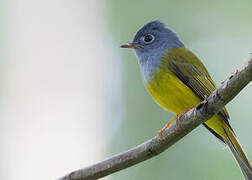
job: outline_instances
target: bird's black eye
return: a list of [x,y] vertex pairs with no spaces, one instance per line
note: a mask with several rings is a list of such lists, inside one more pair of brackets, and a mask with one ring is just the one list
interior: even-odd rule
[[154,40],[154,36],[150,34],[148,34],[143,37],[143,41],[147,44],[149,44]]

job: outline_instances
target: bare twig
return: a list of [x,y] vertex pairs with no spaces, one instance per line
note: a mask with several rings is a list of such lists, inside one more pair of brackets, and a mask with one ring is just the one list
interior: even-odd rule
[[204,101],[188,112],[180,118],[177,122],[172,124],[163,134],[161,138],[159,137],[154,137],[146,142],[131,149],[125,152],[120,153],[105,160],[79,170],[74,171],[58,180],[84,180],[97,179],[134,165],[150,158],[159,154],[168,148],[179,140],[199,125],[209,119],[219,111],[225,105],[235,97],[248,83],[252,81],[252,55],[249,59],[249,61],[240,68],[233,73],[227,80],[223,82],[221,86],[217,89]]

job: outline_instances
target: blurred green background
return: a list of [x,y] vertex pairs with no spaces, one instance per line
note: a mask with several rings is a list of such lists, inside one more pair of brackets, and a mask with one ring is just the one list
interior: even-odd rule
[[[138,29],[151,20],[160,20],[166,22],[168,26],[175,30],[184,42],[186,47],[193,51],[205,64],[217,86],[246,61],[252,51],[251,19],[252,15],[252,1],[216,0],[209,1],[195,0],[179,1],[175,0],[159,1],[147,0],[143,1],[103,0],[46,0],[42,1],[24,0],[6,0],[1,3],[1,40],[2,57],[1,64],[2,75],[1,82],[2,103],[0,111],[3,115],[0,121],[0,140],[2,148],[0,150],[0,179],[10,180],[15,179],[55,179],[69,172],[86,166],[133,147],[153,137],[174,115],[161,109],[152,99],[142,84],[138,65],[134,53],[130,50],[118,48],[121,44],[131,41]],[[186,179],[221,180],[225,179],[234,180],[242,179],[240,171],[228,149],[223,145],[203,127],[199,127],[159,156],[109,176],[103,179],[119,180],[140,179],[150,180],[163,179],[175,180]],[[251,162],[252,154],[251,114],[252,86],[249,85],[233,100],[227,106],[231,118],[230,122]]]

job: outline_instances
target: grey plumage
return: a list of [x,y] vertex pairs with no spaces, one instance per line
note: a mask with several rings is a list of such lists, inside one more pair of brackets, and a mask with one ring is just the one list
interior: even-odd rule
[[[177,35],[172,29],[168,28],[166,24],[162,22],[158,21],[152,21],[143,26],[136,34],[134,38],[133,43],[137,43],[142,45],[141,46],[134,48],[134,50],[138,59],[142,76],[142,78],[145,84],[150,80],[151,80],[153,72],[154,71],[158,68],[161,62],[162,57],[167,51],[168,50],[173,48],[184,47],[184,45]],[[143,38],[149,34],[153,35],[154,39],[153,43],[149,44],[145,43]]]

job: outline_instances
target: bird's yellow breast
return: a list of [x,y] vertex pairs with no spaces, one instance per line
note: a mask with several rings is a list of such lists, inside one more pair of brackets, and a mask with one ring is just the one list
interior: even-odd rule
[[[161,107],[178,115],[182,113],[186,110],[194,107],[201,102],[201,99],[188,87],[171,71],[164,62],[154,73],[153,71],[152,79],[147,83],[147,88],[149,92],[153,98]],[[209,120],[205,122],[206,124],[225,139],[226,139],[225,133],[223,129],[223,122],[219,116],[216,115]]]
[[147,88],[154,100],[163,108],[176,114],[180,114],[181,113],[187,109],[192,108],[196,105],[201,102],[200,98],[199,98],[193,93],[191,89],[184,84],[167,66],[163,65],[159,68],[153,73],[152,80],[148,82]]

